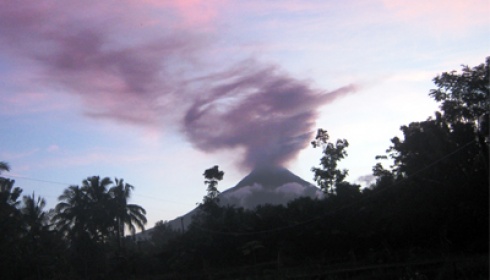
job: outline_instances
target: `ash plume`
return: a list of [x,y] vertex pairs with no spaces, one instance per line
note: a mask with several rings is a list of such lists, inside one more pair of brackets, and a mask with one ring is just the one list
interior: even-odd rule
[[[216,73],[206,59],[208,54],[216,53],[216,40],[207,30],[214,30],[211,22],[207,28],[195,28],[175,23],[182,15],[180,10],[165,6],[160,8],[172,17],[158,18],[159,25],[154,28],[153,7],[144,7],[131,1],[93,1],[93,5],[84,5],[78,0],[68,0],[70,5],[60,5],[54,0],[38,1],[28,0],[23,5],[11,3],[0,9],[0,49],[9,59],[9,63],[16,66],[16,75],[24,79],[12,77],[12,83],[22,79],[24,89],[9,93],[21,101],[31,91],[61,92],[78,97],[82,102],[85,115],[97,119],[105,119],[138,126],[149,126],[153,129],[179,129],[195,147],[205,151],[239,148],[243,154],[240,164],[248,168],[275,165],[283,165],[297,155],[309,142],[320,107],[343,95],[354,91],[356,86],[350,85],[330,92],[313,88],[309,82],[296,79],[283,72],[279,67],[250,60],[220,66],[227,70]],[[122,11],[130,10],[136,13],[112,13],[115,6],[120,7]]]
[[240,163],[243,167],[254,168],[262,166],[270,166],[283,165],[296,156],[301,149],[308,145],[320,107],[343,95],[355,91],[355,86],[351,85],[329,92],[312,88],[308,82],[295,79],[283,73],[276,66],[265,66],[254,62],[246,61],[227,72],[204,79],[202,89],[203,95],[195,100],[187,112],[184,119],[184,130],[189,140],[202,150],[209,151],[231,148],[242,148],[244,152],[244,157]]

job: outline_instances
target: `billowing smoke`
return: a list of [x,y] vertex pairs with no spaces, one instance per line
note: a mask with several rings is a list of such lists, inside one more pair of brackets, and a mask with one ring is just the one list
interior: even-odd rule
[[[21,3],[13,2],[5,3],[0,10],[0,50],[11,65],[19,71],[18,76],[24,77],[22,86],[30,91],[44,89],[78,96],[83,103],[83,112],[88,116],[99,119],[108,119],[135,125],[168,127],[169,117],[182,114],[183,108],[180,94],[185,68],[193,63],[193,57],[201,54],[207,39],[191,30],[172,29],[155,31],[144,5],[139,5],[132,1],[91,1],[67,0],[62,5],[55,0],[37,1],[28,0]],[[171,27],[172,17],[161,23]]]
[[245,166],[250,167],[277,165],[282,165],[296,156],[311,140],[315,122],[320,107],[340,96],[355,90],[355,86],[349,86],[330,92],[323,91],[312,88],[308,82],[297,80],[281,72],[277,67],[261,65],[252,61],[246,61],[230,71],[204,79],[201,89],[202,95],[194,100],[192,105],[185,115],[184,124],[185,131],[191,142],[201,149],[211,151],[229,148],[242,148],[244,152],[244,157],[241,163]]
[[[197,148],[207,151],[239,148],[243,153],[243,159],[238,161],[244,166],[280,165],[294,158],[300,150],[306,146],[311,138],[319,108],[338,97],[354,90],[355,86],[348,86],[329,92],[313,88],[308,82],[293,78],[281,71],[279,67],[248,60],[232,65],[220,65],[223,71],[217,73],[202,62],[215,46],[206,31],[199,33],[195,30],[212,30],[212,26],[200,29],[193,26],[175,24],[181,10],[167,6],[142,8],[133,1],[120,1],[96,2],[86,6],[83,1],[69,0],[65,6],[53,0],[40,1],[28,1],[23,5],[13,2],[0,8],[0,49],[5,55],[1,57],[15,67],[24,82],[22,86],[28,91],[41,89],[77,95],[83,102],[85,114],[91,117],[108,119],[135,125],[148,125],[165,129],[177,126]],[[173,16],[152,18],[155,7]],[[23,91],[11,92],[22,98]]]

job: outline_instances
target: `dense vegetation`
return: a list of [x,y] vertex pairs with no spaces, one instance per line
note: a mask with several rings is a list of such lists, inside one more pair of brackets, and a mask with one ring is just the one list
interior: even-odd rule
[[[440,103],[440,112],[424,121],[402,126],[403,138],[391,138],[391,145],[373,168],[376,181],[367,189],[345,181],[348,170],[338,170],[337,163],[347,155],[348,142],[344,139],[331,142],[326,130],[320,129],[311,145],[322,150],[320,166],[312,169],[316,183],[326,194],[322,200],[303,198],[291,202],[286,206],[263,205],[253,210],[219,206],[217,185],[225,173],[216,166],[204,172],[208,192],[199,207],[199,213],[186,232],[172,230],[167,223],[157,222],[149,241],[136,243],[124,237],[125,224],[134,232],[136,226],[142,228],[146,222],[144,208],[126,203],[133,187],[116,178],[115,185],[109,178],[89,177],[80,186],[71,186],[64,191],[56,208],[47,212],[43,210],[44,200],[32,194],[19,201],[22,190],[15,187],[12,180],[0,176],[0,267],[3,279],[60,279],[126,277],[156,279],[285,279],[488,279],[489,221],[489,159],[490,57],[485,63],[473,68],[464,66],[461,72],[444,73],[434,79],[436,87],[429,95]],[[9,171],[8,164],[1,162],[0,171]]]
[[[71,186],[64,190],[54,210],[44,211],[45,200],[35,195],[24,196],[22,202],[18,201],[23,190],[14,186],[14,180],[0,177],[0,269],[2,273],[2,279],[75,279],[79,277],[92,278],[107,274],[110,269],[115,269],[126,252],[124,229],[128,227],[134,234],[136,226],[143,229],[146,222],[145,211],[142,207],[127,202],[133,187],[122,180],[116,179],[114,184],[111,179],[92,176],[83,181],[81,186]],[[9,171],[9,165],[3,162],[0,165],[2,171]]]

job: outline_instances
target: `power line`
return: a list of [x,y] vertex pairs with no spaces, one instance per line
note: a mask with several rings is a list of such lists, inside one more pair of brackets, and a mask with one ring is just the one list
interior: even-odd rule
[[[29,177],[16,175],[7,174],[1,176],[10,179],[20,179],[29,181],[46,183],[67,186],[71,186],[76,185],[78,184],[72,184],[64,182],[48,180],[40,179]],[[153,196],[132,193],[132,196],[142,197],[145,198],[160,201],[169,202],[178,204],[187,205],[187,203],[184,203],[176,201],[164,199],[157,198]]]
[[63,182],[46,180],[33,178],[29,177],[14,175],[4,175],[5,177],[13,179],[14,178],[26,180],[31,181],[47,183],[68,186],[74,184],[65,183]]

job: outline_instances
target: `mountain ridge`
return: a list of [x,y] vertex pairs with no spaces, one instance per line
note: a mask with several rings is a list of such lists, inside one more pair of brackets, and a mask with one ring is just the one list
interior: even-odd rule
[[226,190],[222,192],[222,194],[226,193],[230,191],[253,185],[255,183],[259,183],[264,187],[271,188],[289,183],[297,183],[304,186],[313,186],[312,184],[304,180],[290,171],[286,168],[278,166],[266,166],[254,169],[233,187]]
[[[242,207],[246,209],[251,210],[260,205],[270,204],[275,205],[285,205],[289,202],[300,197],[320,198],[324,195],[319,188],[299,177],[286,168],[278,166],[262,166],[253,170],[234,186],[225,190],[218,195],[219,203],[221,206]],[[187,213],[173,220],[167,222],[168,225],[175,230],[185,230],[192,223],[192,218],[200,209],[197,207]],[[152,229],[145,230],[145,232],[138,234],[140,240],[146,240],[150,239]]]

